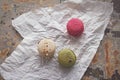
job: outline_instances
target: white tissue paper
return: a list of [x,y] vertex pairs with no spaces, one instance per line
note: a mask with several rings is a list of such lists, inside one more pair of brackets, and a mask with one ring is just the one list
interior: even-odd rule
[[[22,14],[21,16],[12,21],[12,23],[15,28],[21,35],[24,39],[23,40],[13,52],[0,66],[0,72],[2,76],[3,76],[5,80],[80,80],[82,77],[93,58],[102,39],[104,34],[104,31],[108,24],[110,19],[110,16],[113,10],[113,6],[112,3],[88,0],[69,0],[52,8],[48,7],[44,8],[42,8]],[[41,58],[37,49],[37,45],[39,41],[44,38],[49,38],[55,41],[56,45],[56,51],[54,57],[49,61],[45,64],[41,64]],[[75,53],[77,57],[77,60],[74,66],[70,68],[64,68],[60,66],[57,60],[59,50],[63,49],[64,48],[68,48],[72,49]],[[66,26],[67,22],[72,18],[78,18],[82,20],[84,24],[85,30],[82,35],[83,36],[77,37],[79,38],[72,37],[67,33]]]

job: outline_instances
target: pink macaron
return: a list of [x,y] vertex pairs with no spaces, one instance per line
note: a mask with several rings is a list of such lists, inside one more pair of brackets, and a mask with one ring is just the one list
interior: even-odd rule
[[69,20],[67,24],[67,31],[70,35],[75,36],[79,36],[83,33],[84,29],[84,25],[82,21],[83,20],[81,20],[77,18],[73,18]]

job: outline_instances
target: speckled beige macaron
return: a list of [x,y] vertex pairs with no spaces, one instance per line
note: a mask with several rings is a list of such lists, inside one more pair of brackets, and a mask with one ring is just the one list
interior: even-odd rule
[[53,41],[50,39],[42,39],[38,44],[38,50],[40,54],[40,56],[45,57],[50,57],[50,58],[54,55],[56,46],[55,45],[54,41]]

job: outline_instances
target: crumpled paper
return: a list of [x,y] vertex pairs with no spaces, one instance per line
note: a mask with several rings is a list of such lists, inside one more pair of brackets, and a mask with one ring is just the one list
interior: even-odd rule
[[[13,52],[5,61],[5,62],[0,65],[0,72],[2,76],[3,76],[5,80],[80,80],[90,63],[93,58],[102,39],[104,34],[104,31],[108,24],[110,19],[110,16],[113,10],[113,6],[112,3],[88,0],[69,0],[52,8],[48,7],[39,9],[25,13],[20,16],[14,20],[13,19],[12,23],[14,27],[21,35],[24,39],[23,40]],[[55,41],[56,45],[56,51],[54,56],[50,61],[43,65],[41,63],[41,58],[37,49],[37,45],[39,41],[44,38],[49,38]],[[72,49],[75,53],[77,57],[77,60],[75,64],[72,68],[64,68],[60,66],[57,59],[59,50],[63,49],[64,48],[68,48]],[[66,23],[72,18],[79,18],[83,21],[85,29],[84,34],[83,32],[82,36],[76,38],[69,35],[68,34],[66,30]]]

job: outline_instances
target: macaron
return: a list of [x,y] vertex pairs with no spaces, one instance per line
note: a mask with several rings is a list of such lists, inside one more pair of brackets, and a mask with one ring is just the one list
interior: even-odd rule
[[75,64],[76,60],[76,56],[74,52],[72,50],[68,49],[62,49],[61,51],[60,49],[58,56],[58,60],[59,64],[63,66],[64,67],[71,67]]
[[49,57],[49,58],[53,57],[53,56],[55,52],[56,47],[54,41],[50,39],[42,39],[38,44],[38,50],[40,54],[40,56],[45,57]]
[[84,25],[82,21],[83,20],[81,20],[77,18],[73,18],[69,20],[66,27],[67,27],[67,33],[68,31],[69,35],[74,36],[74,37],[79,36],[83,33],[84,29]]

